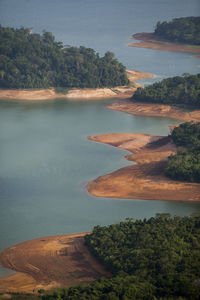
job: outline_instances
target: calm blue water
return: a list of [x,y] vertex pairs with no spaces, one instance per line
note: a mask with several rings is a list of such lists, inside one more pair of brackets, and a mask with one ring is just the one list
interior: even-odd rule
[[[96,198],[87,194],[85,187],[86,182],[104,174],[129,164],[123,157],[127,152],[105,145],[92,142],[87,140],[87,135],[115,132],[138,132],[163,135],[168,134],[168,128],[175,120],[148,117],[134,116],[113,111],[107,110],[104,105],[109,101],[74,102],[59,100],[36,103],[11,101],[1,101],[0,108],[0,251],[9,246],[25,240],[47,235],[74,233],[91,230],[95,224],[108,224],[122,220],[127,217],[140,218],[153,216],[158,212],[168,212],[179,215],[188,215],[200,209],[200,204],[194,203],[176,203],[164,201],[126,200]],[[17,0],[0,0],[0,18],[2,26],[10,26],[17,27],[21,26],[33,28],[35,32],[52,31],[58,40],[62,40],[64,44],[92,47],[101,54],[107,51],[113,51],[116,55],[128,68],[151,72],[157,75],[156,81],[167,76],[179,75],[185,72],[199,73],[200,61],[189,54],[155,51],[147,49],[128,48],[125,43],[130,42],[130,37],[133,33],[145,31],[152,31],[157,20],[169,20],[175,17],[194,15],[199,15],[199,1],[190,0],[147,0],[104,0],[100,1],[90,0]],[[1,276],[7,271],[0,271]]]
[[41,32],[44,30],[53,32],[57,39],[63,41],[64,45],[84,46],[93,48],[102,55],[107,51],[113,51],[116,55],[128,68],[137,69],[143,71],[151,72],[161,76],[170,76],[186,73],[184,72],[199,73],[200,60],[193,58],[191,54],[164,52],[145,49],[130,48],[126,46],[132,34],[140,32],[152,32],[158,20],[165,21],[171,20],[172,18],[184,16],[198,16],[200,13],[200,0],[115,0],[23,0],[0,0],[0,21],[2,25],[18,27],[22,26],[32,28],[36,32]]

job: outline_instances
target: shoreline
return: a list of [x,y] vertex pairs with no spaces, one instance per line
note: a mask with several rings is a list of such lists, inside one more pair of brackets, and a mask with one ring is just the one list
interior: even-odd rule
[[8,248],[0,253],[0,261],[3,266],[18,272],[13,275],[8,276],[0,279],[0,293],[14,292],[37,293],[39,289],[49,289],[63,286],[67,287],[86,282],[94,281],[102,276],[110,276],[110,272],[106,271],[102,265],[92,256],[87,248],[84,244],[84,236],[89,233],[80,233],[82,234],[62,235],[43,237],[27,241]]
[[[82,283],[94,281],[102,276],[110,276],[110,274],[90,253],[84,244],[84,235],[88,233],[80,233],[82,234],[61,235],[39,238],[21,243],[6,249],[0,253],[0,262],[2,266],[17,272],[14,274],[0,279],[0,293],[17,292],[37,294],[40,289],[47,290],[63,286],[68,287]],[[96,197],[133,199],[140,199],[176,201],[193,201],[200,202],[200,184],[174,181],[164,176],[162,169],[169,155],[176,153],[176,146],[170,142],[159,144],[159,140],[163,137],[145,134],[123,133],[113,133],[87,137],[93,141],[108,144],[130,152],[132,153],[124,158],[137,164],[135,164],[125,167],[106,175],[101,176],[87,184],[87,189],[89,193]],[[123,101],[116,101],[106,107],[107,108],[133,114],[147,115],[167,117],[173,117],[181,120],[185,119],[189,120],[193,119],[200,120],[200,111],[188,112],[183,116],[181,111],[175,109],[173,114],[170,107],[137,103],[133,103],[124,99]],[[154,141],[158,141],[157,145],[148,145]]]
[[[116,198],[154,200],[181,201],[200,201],[200,185],[196,183],[183,182],[171,180],[164,175],[162,170],[166,162],[168,156],[176,153],[176,146],[171,143],[159,146],[149,147],[148,143],[161,137],[151,135],[139,134],[115,133],[88,137],[92,141],[108,144],[121,149],[130,151],[132,154],[124,157],[127,159],[137,163],[136,165],[128,166],[120,169],[109,174],[103,175],[88,183],[87,188],[88,192],[94,196],[108,198]],[[159,117],[172,118],[187,122],[193,121],[200,122],[200,110],[195,110],[190,112],[186,111],[182,111],[169,105],[150,104],[133,102],[126,100],[121,101],[119,100],[111,103],[107,108],[130,114]]]
[[[106,271],[103,267],[89,252],[84,243],[84,235],[88,233],[80,233],[82,234],[63,235],[43,237],[21,243],[6,249],[0,253],[0,263],[5,267],[18,272],[14,274],[0,279],[0,293],[14,292],[37,293],[40,288],[46,290],[62,286],[68,287],[74,285],[95,280],[102,276],[110,276],[110,273]],[[125,156],[126,159],[137,164],[125,167],[106,175],[101,176],[87,184],[87,191],[95,197],[134,199],[140,199],[176,201],[193,201],[200,202],[200,184],[193,183],[174,181],[164,176],[162,168],[166,162],[166,158],[171,154],[176,153],[176,146],[170,142],[162,144],[148,145],[152,142],[160,139],[163,137],[144,134],[122,133],[114,133],[87,137],[93,141],[108,144],[130,152],[130,155]],[[183,121],[200,121],[200,111],[185,112],[168,105],[133,103],[127,100],[119,100],[111,103],[107,108],[131,114],[174,118]],[[147,73],[139,72],[141,77]],[[152,74],[146,75],[150,77],[145,78],[153,78]],[[135,76],[132,72],[130,75]]]
[[163,168],[169,155],[175,154],[177,150],[175,145],[169,141],[163,144],[158,142],[156,145],[150,145],[149,143],[160,139],[160,136],[156,136],[143,134],[113,133],[94,136],[89,136],[88,139],[97,142],[108,144],[121,149],[130,151],[132,154],[125,157],[127,160],[138,163],[133,165],[121,168],[111,173],[99,177],[87,184],[87,189],[90,194],[97,197],[112,198],[155,200],[198,202],[200,201],[200,184],[194,183],[175,181],[168,178],[164,175]]
[[200,109],[196,110],[188,111],[182,110],[178,108],[174,107],[170,105],[158,104],[147,103],[141,102],[134,102],[129,100],[125,100],[121,101],[119,100],[115,100],[117,101],[114,101],[110,104],[106,106],[109,109],[119,111],[125,113],[144,116],[160,117],[176,119],[181,121],[188,122],[200,122]]
[[92,88],[76,89],[76,88],[68,90],[66,94],[56,93],[54,88],[44,89],[22,89],[8,90],[0,89],[0,99],[21,100],[34,101],[47,100],[51,100],[59,98],[73,100],[89,100],[111,98],[130,98],[139,86],[141,88],[141,84],[134,82],[142,79],[149,79],[155,76],[152,74],[143,72],[135,70],[127,70],[127,75],[130,81],[134,86],[127,87],[123,86],[111,88]]
[[154,50],[169,51],[176,52],[189,53],[196,54],[195,56],[196,58],[200,58],[200,46],[196,45],[193,45],[182,43],[173,42],[159,38],[152,33],[142,32],[143,33],[139,33],[132,35],[132,39],[134,40],[138,40],[139,42],[128,43],[129,48],[130,47],[145,48]]

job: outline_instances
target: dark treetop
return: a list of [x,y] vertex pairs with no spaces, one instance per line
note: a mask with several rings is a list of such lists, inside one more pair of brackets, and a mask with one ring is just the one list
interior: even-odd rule
[[172,78],[168,78],[161,81],[148,86],[144,88],[138,88],[134,95],[133,95],[132,99],[137,101],[155,103],[176,105],[177,104],[181,106],[187,106],[200,107],[200,74],[195,75],[185,74],[182,76],[177,76]]
[[175,155],[169,157],[167,164],[165,168],[165,174],[173,179],[187,181],[196,182],[200,182],[200,123],[184,123],[177,127],[173,130],[171,134],[171,138],[178,148],[178,153]]
[[29,29],[23,28],[17,29],[0,27],[0,88],[37,88],[60,87],[70,88],[75,87],[80,88],[91,87],[89,88],[104,87],[112,87],[130,84],[127,77],[125,67],[115,59],[113,52],[108,52],[101,58],[93,49],[82,47],[70,47],[64,48],[61,42],[56,42],[54,36],[49,32],[44,32],[42,35],[34,33]]
[[189,44],[200,45],[200,17],[184,17],[182,18],[176,18],[174,19],[170,22],[158,22],[154,33],[157,36],[168,40],[176,42],[180,42]]
[[199,299],[200,293],[199,287],[200,269],[200,217],[177,217],[171,218],[169,214],[158,214],[155,218],[133,221],[132,219],[105,227],[96,226],[93,230],[92,234],[85,236],[86,244],[90,250],[112,273],[112,278],[104,278],[87,285],[65,289],[43,296],[44,300],[50,299],[93,300],[106,300],[163,299]]

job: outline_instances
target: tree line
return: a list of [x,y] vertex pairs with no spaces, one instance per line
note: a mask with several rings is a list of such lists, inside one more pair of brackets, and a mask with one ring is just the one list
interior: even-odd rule
[[158,22],[155,29],[154,34],[159,37],[175,42],[179,42],[197,45],[200,45],[200,17],[196,17],[193,16],[189,17],[176,18],[169,22]]
[[[187,217],[171,216],[167,213],[163,214],[158,214],[150,219],[138,220],[128,219],[118,224],[113,224],[109,226],[95,226],[92,233],[85,236],[85,241],[86,245],[90,251],[113,275],[109,278],[102,278],[89,284],[82,284],[74,287],[57,289],[50,292],[40,291],[41,295],[31,299],[54,300],[133,300],[137,299],[150,300],[167,300],[174,299],[181,300],[188,299],[194,300],[199,299],[200,295],[200,219],[199,215]],[[25,298],[17,298],[21,295],[13,295],[13,300],[24,299],[30,300],[32,296]]]
[[159,299],[199,299],[200,295],[199,285],[200,267],[200,217],[172,217],[168,214],[158,214],[154,218],[139,220],[128,219],[125,221],[105,227],[98,226],[94,227],[93,232],[85,237],[86,244],[92,254],[96,256],[105,267],[112,272],[112,278],[103,278],[88,285],[83,285],[62,290],[56,294],[44,295],[42,300],[55,299],[59,295],[61,299],[65,300],[72,299],[110,300]]
[[33,32],[27,28],[23,28],[17,29],[0,26],[0,88],[46,88],[50,87],[79,88],[84,88],[111,87],[125,85],[129,84],[125,68],[114,56],[113,52],[108,52],[102,57],[92,49],[81,46],[79,48],[70,46],[64,48],[62,42],[56,42],[53,34],[49,32],[45,32],[41,35]]
[[171,78],[167,78],[159,82],[157,82],[144,88],[138,88],[131,99],[136,101],[165,104],[187,106],[200,107],[200,74],[194,75],[189,74],[185,74],[182,76],[176,76]]
[[178,148],[178,153],[175,155],[171,155],[168,159],[167,164],[165,168],[165,174],[169,177],[176,180],[188,181],[195,182],[200,182],[200,123],[191,123],[187,122],[180,125],[173,130],[170,136],[172,140]]

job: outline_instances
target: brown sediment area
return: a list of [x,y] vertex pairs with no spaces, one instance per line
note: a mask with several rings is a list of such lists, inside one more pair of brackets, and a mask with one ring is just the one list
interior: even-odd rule
[[127,100],[122,100],[124,101],[117,100],[119,101],[114,101],[109,105],[107,105],[107,108],[114,110],[120,111],[126,113],[138,115],[148,116],[173,118],[181,121],[188,122],[200,122],[200,110],[196,110],[190,111],[182,110],[173,106],[168,105],[156,104],[152,104],[135,102]]
[[130,81],[134,85],[129,87],[123,86],[111,88],[79,89],[74,89],[68,90],[66,94],[61,94],[56,92],[54,88],[48,89],[29,89],[19,90],[21,89],[13,90],[8,90],[0,89],[0,99],[30,100],[32,101],[43,100],[52,100],[58,98],[76,100],[86,100],[108,98],[130,98],[140,84],[134,82],[144,78],[153,78],[153,74],[132,70],[127,70],[127,75]]
[[94,136],[90,136],[89,139],[94,141],[108,144],[132,152],[133,154],[125,157],[129,160],[137,163],[137,164],[125,167],[106,175],[99,177],[91,182],[88,183],[87,188],[88,192],[97,197],[113,198],[136,199],[163,200],[178,201],[200,201],[200,184],[174,181],[166,177],[163,172],[163,167],[165,166],[167,157],[172,154],[176,154],[176,147],[170,140],[166,139],[155,144],[150,144],[154,141],[161,139],[161,137],[142,134],[122,133],[112,133],[114,134],[109,134]]
[[154,50],[159,50],[168,51],[179,52],[196,54],[198,55],[194,57],[200,58],[200,46],[173,42],[169,41],[159,38],[152,33],[148,33],[142,32],[144,33],[138,33],[133,35],[132,38],[136,40],[139,40],[140,42],[129,43],[128,46],[140,48],[146,48]]
[[83,234],[62,235],[40,238],[24,242],[4,250],[0,255],[0,262],[5,267],[17,271],[17,273],[6,278],[0,279],[0,293],[13,292],[36,292],[40,289],[49,289],[62,286],[68,287],[85,282],[89,282],[97,279],[102,276],[110,276],[110,273],[106,271],[103,267],[90,253],[84,243],[84,235],[87,233],[81,233]]

